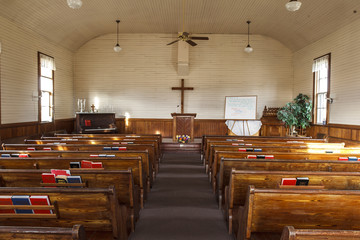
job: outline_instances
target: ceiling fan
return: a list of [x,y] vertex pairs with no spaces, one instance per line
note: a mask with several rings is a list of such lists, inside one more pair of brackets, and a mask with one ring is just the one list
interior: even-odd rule
[[181,41],[181,40],[186,42],[192,46],[196,46],[198,44],[191,40],[209,40],[209,38],[207,37],[201,37],[189,36],[191,35],[187,32],[184,32],[184,28],[185,10],[185,0],[183,0],[183,16],[182,18],[183,32],[180,33],[177,39],[167,44],[168,45],[174,44],[175,43]]
[[191,35],[187,32],[182,32],[175,41],[173,41],[167,44],[168,45],[170,45],[182,40],[186,42],[192,46],[196,46],[198,44],[191,40],[209,40],[209,38],[207,37],[202,37],[188,36]]

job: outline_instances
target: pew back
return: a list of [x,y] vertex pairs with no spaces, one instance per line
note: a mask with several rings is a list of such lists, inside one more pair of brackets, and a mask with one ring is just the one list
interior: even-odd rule
[[360,231],[356,230],[339,230],[317,229],[296,229],[292,226],[286,226],[283,231],[280,240],[353,240],[360,239]]
[[7,240],[11,239],[16,240],[86,240],[86,234],[83,225],[75,225],[71,228],[46,227],[26,227],[4,226],[0,226],[0,240]]
[[86,231],[107,231],[112,232],[112,237],[127,240],[126,219],[125,207],[120,206],[117,199],[117,194],[114,187],[104,188],[83,188],[79,189],[61,188],[25,188],[5,187],[0,189],[0,195],[27,195],[31,196],[38,195],[48,195],[51,204],[56,204],[56,217],[47,217],[43,218],[37,214],[28,214],[29,217],[20,218],[15,213],[13,217],[0,217],[0,224],[4,226],[33,226],[56,227],[71,227],[76,224],[82,224]]
[[249,239],[254,232],[281,233],[284,227],[290,225],[296,228],[331,229],[356,230],[360,230],[360,209],[356,207],[360,202],[360,191],[348,190],[296,190],[274,189],[260,189],[253,186],[249,186],[245,205],[243,210],[238,212],[240,217],[238,240]]

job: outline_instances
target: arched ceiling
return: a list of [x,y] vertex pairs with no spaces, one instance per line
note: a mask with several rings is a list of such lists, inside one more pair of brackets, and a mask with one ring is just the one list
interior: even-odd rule
[[[120,19],[119,33],[173,33],[182,32],[183,18],[182,10],[183,0],[83,0],[83,6],[76,10],[69,8],[65,0],[0,0],[0,16],[8,19],[23,28],[27,28],[70,50],[75,51],[88,41],[103,34],[116,33],[116,19]],[[336,30],[360,18],[360,13],[353,13],[360,10],[360,0],[301,0],[302,6],[300,10],[295,12],[290,12],[285,9],[285,5],[289,0],[185,0],[185,16],[184,21],[185,31],[193,33],[222,34],[247,34],[247,20],[251,20],[251,34],[265,35],[278,40],[290,49],[296,51],[322,38]]]

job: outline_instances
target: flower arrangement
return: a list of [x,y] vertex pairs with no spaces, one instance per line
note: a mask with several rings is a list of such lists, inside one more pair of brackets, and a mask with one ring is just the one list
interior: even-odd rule
[[188,143],[190,139],[190,136],[188,135],[176,135],[176,138],[179,143]]

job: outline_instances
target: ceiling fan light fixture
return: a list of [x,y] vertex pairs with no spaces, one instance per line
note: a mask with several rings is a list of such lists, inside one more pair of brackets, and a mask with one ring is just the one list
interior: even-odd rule
[[248,26],[248,43],[245,49],[243,50],[247,53],[249,53],[253,52],[253,48],[251,47],[249,42],[250,30],[250,25],[251,21],[248,20],[247,22]]
[[70,8],[75,9],[79,9],[82,5],[82,1],[80,0],[67,0],[67,3]]
[[122,49],[119,44],[119,26],[120,20],[116,20],[117,26],[117,44],[113,47],[115,48],[113,48],[115,52],[120,52]]
[[294,0],[290,0],[285,6],[288,11],[295,11],[299,10],[302,4],[300,1]]

